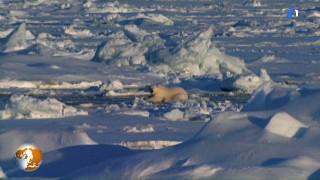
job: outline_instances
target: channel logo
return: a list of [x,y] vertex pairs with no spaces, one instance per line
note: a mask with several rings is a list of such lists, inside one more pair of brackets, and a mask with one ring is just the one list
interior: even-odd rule
[[287,18],[290,20],[294,18],[297,18],[299,15],[299,10],[294,8],[289,8],[288,11]]
[[21,169],[27,172],[32,172],[37,170],[40,166],[43,159],[43,154],[41,150],[35,146],[30,144],[24,144],[17,149],[16,154],[16,158]]

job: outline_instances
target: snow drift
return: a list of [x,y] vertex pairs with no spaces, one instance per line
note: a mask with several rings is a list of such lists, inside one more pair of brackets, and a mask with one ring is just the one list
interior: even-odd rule
[[0,146],[0,160],[8,159],[12,158],[12,154],[23,144],[27,143],[31,143],[35,145],[40,148],[43,152],[47,152],[53,150],[69,146],[77,145],[81,145],[88,144],[86,145],[96,144],[96,142],[91,139],[85,132],[64,127],[57,128],[50,125],[51,124],[46,124],[46,126],[26,129],[18,128],[3,132],[0,133],[0,142],[6,146]]

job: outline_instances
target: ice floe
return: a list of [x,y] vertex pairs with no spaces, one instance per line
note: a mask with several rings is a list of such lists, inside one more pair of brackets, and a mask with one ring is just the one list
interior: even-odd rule
[[181,143],[181,141],[176,141],[158,140],[151,140],[149,141],[137,141],[133,142],[129,141],[123,141],[119,143],[115,144],[118,145],[123,146],[132,149],[161,149],[167,147],[176,145]]
[[164,117],[165,119],[173,121],[184,120],[184,112],[183,112],[178,109],[173,109],[173,110],[164,114]]
[[126,132],[129,133],[150,133],[155,132],[155,129],[152,124],[150,124],[143,126],[144,125],[134,126],[126,126],[122,129]]
[[109,64],[113,64],[119,67],[128,66],[138,65],[142,65],[146,64],[146,60],[144,55],[148,50],[148,48],[139,43],[132,42],[123,32],[118,32],[109,36],[108,40],[100,45],[93,60],[101,62],[105,62]]
[[224,85],[223,85],[225,89],[234,90],[239,90],[243,91],[247,93],[252,93],[263,85],[267,83],[272,83],[272,81],[269,75],[265,69],[261,69],[260,74],[260,76],[254,75],[256,74],[241,75],[235,78],[232,78],[231,81],[232,82],[226,81]]
[[215,47],[211,40],[213,33],[213,29],[209,28],[208,30],[201,32],[195,37],[189,40],[184,44],[176,49],[174,53],[167,57],[166,56],[164,61],[174,70],[180,73],[190,75],[218,74],[225,72],[230,72],[233,74],[237,75],[245,73],[249,71],[246,67],[243,61],[237,58],[230,56],[226,55],[219,50]]
[[83,38],[95,36],[94,35],[89,29],[81,28],[80,26],[79,28],[77,24],[73,24],[71,25],[67,27],[66,26],[64,30],[65,34],[66,34],[76,37],[81,37]]
[[129,20],[133,20],[138,19],[138,20],[140,19],[154,23],[157,23],[162,24],[167,26],[171,26],[174,25],[174,21],[173,21],[167,17],[161,14],[154,14],[150,13],[146,14],[142,13],[140,13],[136,16],[128,19]]
[[14,29],[6,29],[8,30],[0,31],[0,38],[5,38],[10,34],[11,34]]
[[[0,88],[3,89],[17,88],[20,89],[68,89],[87,89],[93,87],[100,87],[103,83],[100,81],[93,81],[89,82],[85,81],[79,82],[55,82],[53,81],[49,82],[37,81],[29,81],[15,80],[7,79],[3,79],[1,80],[0,81]],[[53,68],[59,68],[58,66],[54,66]]]
[[147,111],[133,110],[124,110],[126,111],[121,111],[117,113],[120,114],[131,116],[138,116],[147,117],[147,119],[150,115],[151,114]]
[[48,98],[44,100],[36,99],[28,96],[22,95],[14,95],[10,97],[10,101],[6,106],[4,110],[0,111],[0,120],[13,119],[42,119],[59,118],[71,116],[88,115],[88,112],[77,109],[71,106],[66,105],[58,100],[52,98]]

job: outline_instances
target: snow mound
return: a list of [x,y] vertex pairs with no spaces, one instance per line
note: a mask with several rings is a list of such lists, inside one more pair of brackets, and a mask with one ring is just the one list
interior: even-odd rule
[[123,89],[124,86],[122,82],[118,80],[115,80],[111,82],[102,86],[101,89],[109,91],[112,90],[119,90]]
[[245,2],[244,0],[242,4],[245,6],[260,7],[261,5],[261,0],[245,0]]
[[190,177],[192,179],[202,179],[209,178],[215,175],[218,171],[222,170],[222,168],[215,166],[206,165],[203,165],[199,166],[193,167],[190,169],[186,170],[186,172],[179,173],[179,176],[186,177]]
[[83,81],[79,82],[53,82],[49,83],[41,82],[37,87],[37,88],[42,89],[84,89],[82,90],[87,89],[94,87],[100,87],[103,83],[100,81]]
[[243,110],[246,111],[252,111],[265,110],[276,109],[283,106],[287,105],[289,101],[291,101],[299,97],[300,95],[298,91],[297,91],[295,87],[288,87],[273,83],[265,83],[256,91],[249,101],[245,106]]
[[174,21],[173,21],[167,17],[161,14],[155,14],[151,13],[145,14],[139,13],[136,17],[130,18],[133,19],[141,19],[154,23],[164,24],[162,25],[170,26],[174,25]]
[[58,0],[24,0],[24,2],[23,7],[26,8],[32,7],[34,6],[38,6],[44,4],[48,5],[60,3],[59,2]]
[[37,38],[36,41],[37,44],[41,54],[47,55],[58,56],[71,57],[82,60],[90,60],[94,57],[95,53],[94,49],[83,48],[79,50],[71,39],[66,39],[62,37],[56,37],[50,34],[46,33],[40,33]]
[[307,128],[307,126],[302,123],[287,113],[285,112],[281,112],[277,113],[273,116],[265,129],[270,132],[278,135],[290,138],[294,137],[298,132],[299,130],[303,128]]
[[184,112],[183,112],[178,109],[173,109],[173,110],[164,114],[164,118],[168,120],[173,121],[184,120]]
[[[3,21],[7,19],[4,17],[5,16],[0,15],[0,21]],[[1,2],[0,1],[0,3],[1,3]]]
[[14,31],[14,29],[10,29],[12,28],[6,30],[0,31],[0,38],[5,38],[9,35]]
[[150,33],[142,29],[135,25],[126,25],[125,27],[124,25],[125,34],[129,37],[134,41],[139,41],[139,42],[143,41],[146,36],[150,35]]
[[265,55],[255,61],[254,64],[261,63],[286,63],[290,62],[286,59],[278,57],[274,55]]
[[307,17],[308,20],[314,23],[319,24],[320,22],[320,12],[315,11],[315,12],[310,13]]
[[285,161],[280,164],[281,165],[295,168],[300,169],[301,169],[312,172],[316,170],[320,167],[320,162],[310,157],[306,156],[297,156],[299,157],[292,158]]
[[67,39],[59,37],[52,36],[51,34],[45,33],[40,33],[37,38],[36,41],[39,51],[40,49],[40,54],[46,55],[50,54],[49,55],[61,57],[70,57],[81,60],[90,60],[94,57],[95,53],[94,49],[83,48],[79,50],[71,39]]
[[111,105],[106,106],[105,111],[107,113],[117,112],[121,110],[120,109],[119,105],[115,104],[111,104]]
[[109,36],[107,41],[101,44],[98,48],[95,56],[92,61],[102,62],[106,62],[107,64],[111,64],[115,65],[119,67],[137,65],[142,65],[146,64],[146,60],[144,55],[148,50],[148,48],[137,42],[133,42],[123,33],[125,32],[120,31]]
[[78,145],[86,145],[84,144],[91,145],[97,143],[91,139],[88,134],[82,131],[78,130],[74,130],[69,128],[63,127],[59,129],[55,129],[53,125],[47,124],[46,126],[37,128],[25,129],[14,129],[0,134],[0,142],[7,146],[0,146],[0,158],[1,160],[5,159],[12,158],[12,153],[16,151],[17,148],[26,143],[30,143],[35,145],[40,148],[44,152],[46,152],[65,147],[69,146]]
[[125,111],[121,111],[117,113],[120,114],[131,116],[138,116],[147,117],[147,119],[150,115],[151,114],[147,111],[135,110],[129,110]]
[[27,19],[25,18],[30,16],[30,15],[28,11],[20,10],[16,9],[14,10],[9,10],[9,12],[7,16],[8,20],[12,22],[19,23],[21,23],[21,19]]
[[69,26],[64,28],[64,30],[65,34],[66,34],[76,37],[83,37],[81,38],[91,37],[95,35],[88,29],[85,29],[77,26],[76,24],[73,24]]
[[3,52],[7,53],[19,51],[24,50],[34,45],[35,41],[35,37],[31,32],[26,29],[26,25],[27,24],[23,23],[18,27],[7,37],[6,42],[4,46]]
[[91,0],[87,0],[87,2],[83,5],[89,13],[128,13],[137,12],[141,12],[145,11],[145,9],[136,7],[128,4],[122,3],[117,2],[119,1],[110,2],[101,4],[97,4],[95,1]]
[[39,81],[20,81],[16,80],[2,79],[4,80],[0,80],[0,88],[3,89],[18,88],[33,89],[37,88],[40,83],[41,85],[41,82]]
[[62,51],[67,49],[71,49],[75,48],[75,46],[72,40],[68,39],[64,40],[57,37],[52,36],[51,34],[45,33],[40,33],[37,38],[37,44],[45,48],[54,49],[52,50]]
[[136,141],[132,142],[128,141],[123,141],[119,143],[118,143],[114,145],[118,145],[129,148],[130,149],[149,149],[147,150],[154,149],[160,149],[165,148],[167,147],[176,145],[181,143],[181,141],[176,141],[158,140],[152,140],[148,141]]
[[184,44],[174,51],[174,53],[163,59],[173,70],[186,75],[197,75],[212,74],[219,74],[229,72],[235,75],[237,75],[249,72],[245,65],[243,61],[237,58],[230,56],[226,55],[218,50],[214,45],[211,40],[213,34],[213,30],[211,26],[209,29],[203,32],[199,33],[196,37],[189,40]]
[[229,82],[225,82],[224,87],[224,89],[233,90],[240,90],[250,94],[254,92],[254,91],[258,89],[263,85],[267,83],[272,83],[272,81],[269,75],[265,69],[261,69],[260,74],[260,76],[254,75],[256,74],[241,75],[238,77],[234,79],[233,79]]
[[6,179],[7,178],[5,173],[3,171],[1,167],[0,168],[0,179]]
[[95,54],[95,50],[93,49],[84,48],[80,50],[75,52],[68,52],[62,51],[58,52],[60,51],[54,53],[53,56],[60,57],[69,57],[74,58],[80,60],[88,61],[92,59],[93,58]]
[[0,120],[15,119],[39,119],[58,118],[67,117],[69,116],[88,115],[88,112],[79,110],[71,106],[68,106],[59,101],[55,99],[50,98],[43,100],[33,98],[28,96],[22,95],[12,95],[9,104],[7,104],[4,110],[0,112]]
[[[93,87],[98,87],[102,85],[102,81],[93,81],[89,82],[85,81],[79,82],[52,82],[32,81],[22,81],[18,80],[2,79],[4,80],[0,80],[0,89],[8,89],[12,88],[27,89],[87,89]],[[52,68],[58,68],[59,70],[59,66],[52,66]]]
[[269,62],[274,62],[276,59],[277,58],[273,55],[266,55],[268,56],[264,56],[259,59],[259,61],[266,63]]
[[126,132],[129,133],[150,133],[155,131],[155,130],[152,124],[149,124],[145,126],[141,125],[142,126],[126,126],[122,129]]

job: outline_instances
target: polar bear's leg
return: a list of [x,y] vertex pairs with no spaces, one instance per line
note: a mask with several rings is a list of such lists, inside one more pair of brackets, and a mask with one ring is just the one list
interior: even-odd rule
[[149,102],[150,101],[154,103],[162,103],[163,100],[164,99],[157,96],[152,96],[154,97],[149,98]]
[[179,94],[175,96],[174,96],[173,100],[176,101],[184,102],[187,101],[188,97],[187,95],[183,94]]

